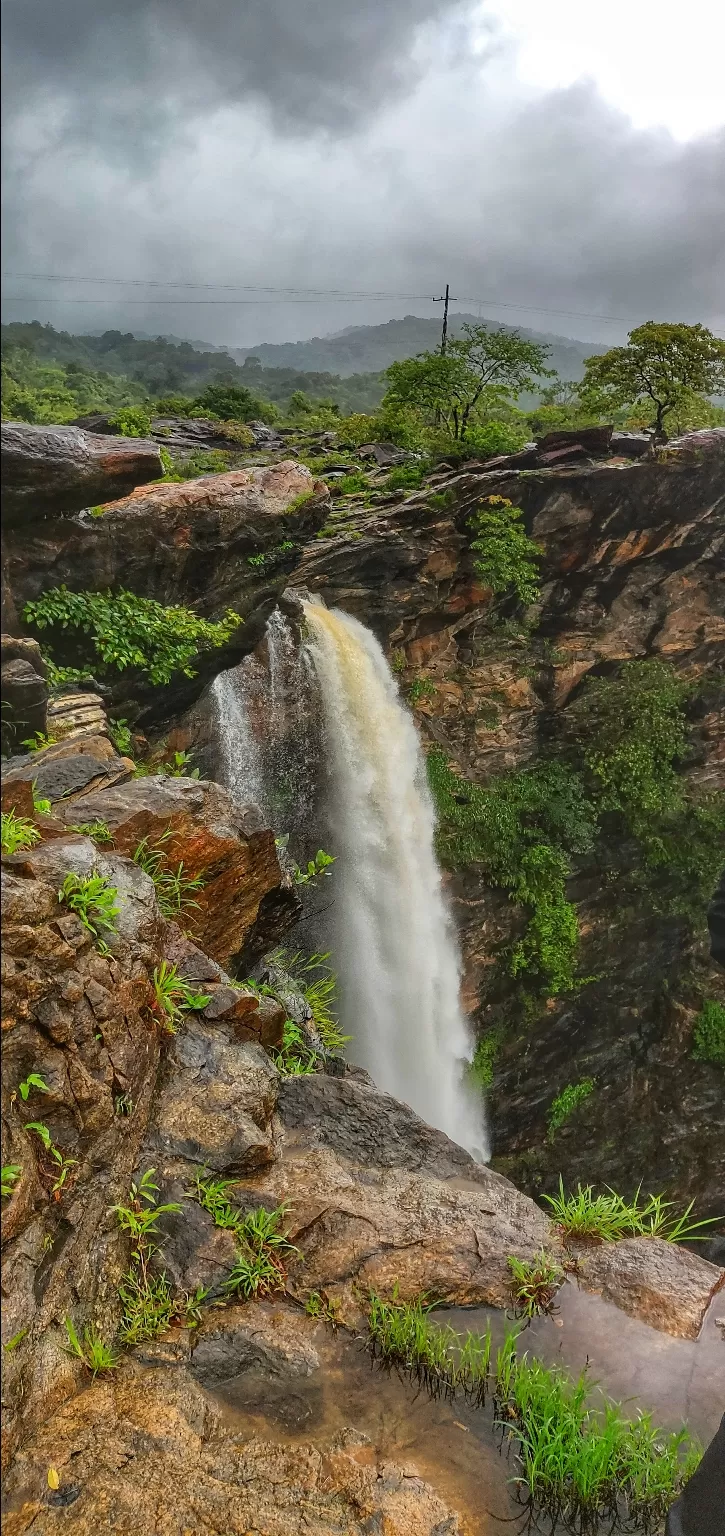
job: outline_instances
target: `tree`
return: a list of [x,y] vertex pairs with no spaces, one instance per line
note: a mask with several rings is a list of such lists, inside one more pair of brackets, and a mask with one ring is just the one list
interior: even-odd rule
[[605,393],[612,406],[647,406],[652,419],[649,423],[655,441],[666,441],[665,418],[692,396],[709,396],[725,390],[725,342],[703,326],[651,321],[631,330],[627,344],[585,360],[585,378],[580,391],[584,400],[589,392]]
[[518,332],[505,330],[492,331],[483,325],[464,325],[462,336],[450,342],[446,354],[428,352],[393,364],[385,371],[390,386],[383,402],[383,409],[392,405],[413,406],[431,421],[442,420],[455,440],[464,441],[474,411],[484,398],[492,404],[499,404],[531,386],[536,376],[551,375],[544,363],[549,349],[525,340]]

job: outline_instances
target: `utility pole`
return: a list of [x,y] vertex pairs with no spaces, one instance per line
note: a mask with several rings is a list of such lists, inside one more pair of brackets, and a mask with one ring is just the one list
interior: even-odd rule
[[[449,283],[446,284],[445,295],[433,299],[433,302],[444,302],[443,322],[440,351],[441,356],[445,356],[447,345],[448,315],[450,297],[449,292]],[[454,298],[452,302],[457,302]]]

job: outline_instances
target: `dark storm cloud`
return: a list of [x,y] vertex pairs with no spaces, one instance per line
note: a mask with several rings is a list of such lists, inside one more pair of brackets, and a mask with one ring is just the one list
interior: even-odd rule
[[414,77],[410,56],[410,39],[417,26],[452,8],[455,0],[99,0],[5,0],[4,39],[7,60],[6,99],[13,109],[35,95],[64,97],[70,110],[66,125],[80,132],[92,128],[101,137],[120,115],[141,107],[140,129],[155,114],[162,118],[174,106],[194,111],[255,98],[264,101],[281,126],[348,125]]
[[[725,131],[682,144],[663,131],[639,131],[587,83],[535,96],[518,85],[511,52],[471,50],[462,9],[434,0],[263,0],[245,6],[234,0],[126,0],[122,7],[85,0],[9,0],[5,28],[15,113],[6,141],[5,267],[16,271],[108,274],[150,278],[435,293],[449,277],[459,295],[527,302],[532,312],[489,311],[501,319],[600,340],[625,332],[585,318],[537,315],[536,307],[725,324]],[[295,308],[130,307],[11,306],[8,318],[40,317],[79,330],[115,325],[241,344],[300,337],[424,308],[415,303],[349,309],[334,303]],[[59,293],[14,282],[12,292]]]

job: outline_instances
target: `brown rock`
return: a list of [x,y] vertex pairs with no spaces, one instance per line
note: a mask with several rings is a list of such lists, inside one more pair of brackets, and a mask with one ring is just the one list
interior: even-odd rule
[[697,1338],[712,1297],[725,1283],[725,1271],[679,1245],[656,1238],[639,1237],[579,1251],[580,1281],[585,1287],[656,1329],[675,1336],[692,1339]]
[[[20,1536],[31,1527],[36,1536],[53,1536],[62,1530],[70,1536],[94,1536],[112,1526],[143,1536],[204,1531],[205,1536],[249,1536],[252,1531],[271,1536],[366,1536],[374,1531],[394,1536],[462,1536],[458,1517],[427,1484],[391,1465],[379,1464],[367,1437],[349,1428],[319,1445],[246,1439],[226,1429],[209,1399],[183,1369],[174,1372],[127,1367],[112,1380],[98,1380],[57,1413],[20,1455],[4,1489],[11,1509],[5,1517],[7,1536]],[[46,1474],[50,1464],[58,1469],[61,1484],[56,1496],[48,1493]]]
[[[203,875],[204,887],[192,893],[196,907],[188,907],[183,916],[200,948],[225,965],[239,951],[271,947],[294,921],[300,908],[299,899],[280,869],[272,831],[261,826],[258,818],[238,809],[220,785],[198,780],[144,777],[118,787],[83,796],[82,820],[103,819],[112,831],[116,850],[131,857],[144,837],[153,846],[170,831],[171,835],[162,845],[170,866],[184,865],[184,873],[190,880]],[[80,808],[73,806],[73,820],[80,819]]]
[[5,514],[11,526],[89,507],[126,493],[142,483],[158,478],[163,472],[158,446],[147,440],[119,437],[100,438],[72,426],[51,426],[2,422],[2,466]]

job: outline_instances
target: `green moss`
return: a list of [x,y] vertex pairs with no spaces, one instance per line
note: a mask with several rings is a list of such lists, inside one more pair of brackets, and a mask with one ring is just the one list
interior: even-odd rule
[[704,1004],[696,1020],[693,1037],[692,1055],[694,1059],[725,1067],[725,1007],[717,1001],[708,1000]]
[[567,1085],[553,1101],[547,1115],[548,1132],[547,1139],[553,1141],[556,1133],[572,1116],[579,1107],[595,1091],[595,1084],[593,1079],[587,1078],[576,1083]]

